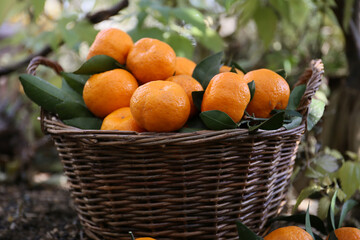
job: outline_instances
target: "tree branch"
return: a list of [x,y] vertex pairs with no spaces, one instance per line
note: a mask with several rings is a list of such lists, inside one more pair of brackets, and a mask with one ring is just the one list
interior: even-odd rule
[[[112,16],[116,15],[119,11],[127,7],[130,1],[126,0],[122,0],[110,8],[108,9],[99,11],[93,14],[87,14],[86,17],[89,22],[93,24],[95,24],[103,21],[108,19]],[[9,65],[5,67],[0,67],[0,76],[6,75],[15,71],[19,69],[20,68],[27,66],[32,59],[37,56],[46,56],[52,52],[53,52],[53,50],[50,45],[46,45],[43,49],[36,53],[30,55],[24,59],[16,63]],[[60,46],[65,43],[62,40],[59,45]]]

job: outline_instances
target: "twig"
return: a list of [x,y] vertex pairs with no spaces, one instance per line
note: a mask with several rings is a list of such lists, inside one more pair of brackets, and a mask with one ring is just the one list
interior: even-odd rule
[[[90,23],[95,24],[108,19],[112,16],[116,15],[119,11],[127,7],[129,3],[129,1],[127,0],[123,0],[108,9],[99,11],[93,14],[88,14],[87,13],[86,18]],[[5,67],[0,67],[0,76],[6,75],[15,71],[19,69],[20,68],[27,66],[32,59],[37,56],[46,56],[52,52],[53,52],[53,50],[50,45],[46,45],[43,49],[36,53],[30,55],[24,59],[18,62]],[[62,40],[59,44],[59,46],[63,45],[64,43]]]

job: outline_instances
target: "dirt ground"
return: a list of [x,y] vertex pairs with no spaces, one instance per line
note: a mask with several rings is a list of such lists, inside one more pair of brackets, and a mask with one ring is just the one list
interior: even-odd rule
[[84,236],[74,209],[71,203],[69,193],[65,190],[60,188],[43,186],[33,187],[14,185],[9,185],[2,184],[0,187],[0,239],[5,240],[89,240]]

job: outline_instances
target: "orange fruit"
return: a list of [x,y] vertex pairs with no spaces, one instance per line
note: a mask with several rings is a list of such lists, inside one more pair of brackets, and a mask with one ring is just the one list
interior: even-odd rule
[[140,238],[136,238],[136,240],[156,240],[156,239],[149,237],[144,237]]
[[184,57],[176,57],[175,74],[176,75],[187,75],[192,76],[194,70],[196,66],[196,63]]
[[129,131],[144,132],[142,131],[146,131],[138,125],[131,114],[130,107],[124,107],[114,111],[105,117],[102,124],[101,129],[102,130],[112,130]]
[[[359,240],[360,238],[360,230],[356,228],[352,227],[343,227],[335,230],[335,234],[338,239],[339,240]],[[328,240],[329,239],[329,235],[326,239]]]
[[135,77],[141,84],[156,80],[164,80],[173,75],[175,71],[176,57],[174,50],[166,43],[156,39],[148,38],[142,38],[134,44],[133,48],[130,51],[127,58],[127,67]]
[[108,71],[101,73],[92,75],[88,80],[85,85],[83,91],[83,98],[86,105],[91,112],[95,115],[102,118],[106,116],[117,109],[124,107],[129,107],[130,101],[131,96],[138,86],[136,79],[127,71],[122,69],[116,69]]
[[157,80],[159,81],[152,81],[141,86],[135,91],[131,99],[130,104],[131,113],[139,125],[148,131],[157,132],[166,132],[175,131],[181,128],[186,122],[189,116],[190,110],[190,101],[184,89],[178,84],[173,82]]
[[111,28],[100,31],[97,35],[89,50],[87,60],[96,55],[106,55],[111,57],[118,61],[121,64],[125,64],[127,56],[129,52],[133,45],[133,41],[129,35],[125,32],[119,29]]
[[259,118],[266,118],[270,117],[272,110],[277,109],[285,109],[287,106],[290,94],[290,88],[288,84],[285,79],[278,74],[268,69],[260,69],[258,70],[251,71],[245,74],[244,79],[247,82],[251,82],[253,79],[255,83],[255,93],[253,97],[246,110],[249,114]]
[[[221,73],[226,72],[230,72],[232,68],[228,66],[224,65],[222,67],[221,65],[219,72]],[[235,69],[236,73],[240,75],[244,76],[244,73],[240,70],[236,68]]]
[[179,84],[185,91],[190,101],[191,108],[190,113],[190,117],[194,116],[196,114],[197,110],[193,102],[192,96],[192,92],[195,91],[203,91],[203,88],[201,84],[195,79],[188,75],[176,75],[171,77],[170,77],[166,80],[169,81],[174,82]]
[[312,239],[311,235],[301,228],[296,226],[289,226],[285,227],[279,228],[271,232],[271,233],[264,237],[264,240],[313,240],[313,237]]
[[241,75],[235,73],[229,72],[221,73],[214,76],[209,83],[209,84],[205,91],[203,98],[201,109],[202,112],[212,110],[218,110],[222,111],[226,113],[232,118],[234,122],[239,122],[243,115],[246,107],[250,100],[250,92],[247,83],[243,79]]

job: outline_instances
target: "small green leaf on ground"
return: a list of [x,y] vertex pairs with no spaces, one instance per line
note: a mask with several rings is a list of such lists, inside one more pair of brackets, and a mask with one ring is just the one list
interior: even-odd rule
[[210,129],[214,130],[233,129],[237,128],[237,124],[233,121],[229,115],[221,111],[217,110],[210,110],[212,111],[208,111],[202,112],[200,113],[200,117],[205,125]]
[[114,59],[111,57],[104,55],[96,55],[85,62],[79,69],[74,72],[76,74],[82,74],[89,75],[103,72],[111,70],[118,68],[124,68],[122,69],[126,68],[120,64]]
[[55,106],[65,100],[65,96],[61,90],[48,82],[38,77],[27,74],[21,74],[19,78],[22,85],[27,96],[34,102],[46,110],[50,112],[55,113],[56,111]]
[[301,99],[304,94],[306,89],[306,85],[300,85],[296,87],[291,91],[288,103],[287,110],[296,110],[299,105]]
[[250,96],[250,101],[253,99],[255,92],[256,89],[254,80],[252,80],[252,81],[248,83],[248,86],[250,91],[251,97]]
[[219,52],[215,54],[208,57],[204,59],[198,64],[196,66],[193,72],[193,73],[192,77],[196,79],[203,86],[204,90],[205,90],[208,85],[210,81],[215,75],[219,73],[219,71],[221,64],[221,60],[223,56],[223,52]]
[[257,235],[248,228],[242,223],[238,220],[236,222],[237,228],[239,239],[240,240],[263,240],[263,238]]
[[201,107],[203,96],[205,92],[206,91],[194,91],[192,92],[192,96],[193,102],[194,104],[197,109],[197,110],[201,111]]

